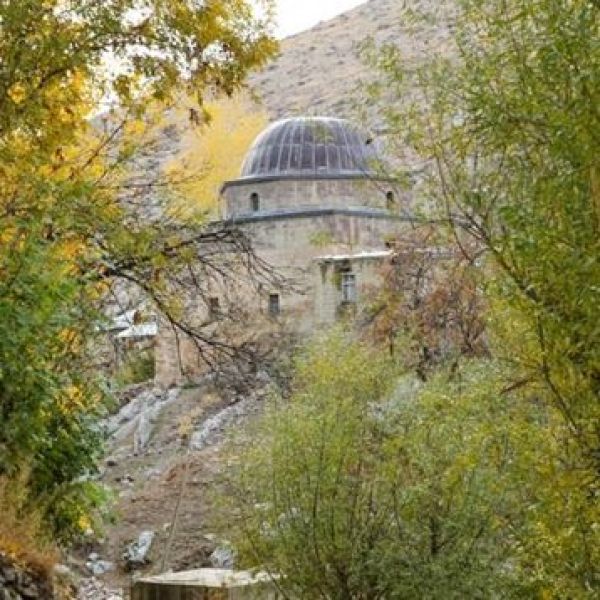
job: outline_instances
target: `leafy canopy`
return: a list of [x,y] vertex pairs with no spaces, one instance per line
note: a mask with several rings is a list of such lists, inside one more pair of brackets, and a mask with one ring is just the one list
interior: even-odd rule
[[514,395],[498,396],[502,378],[501,369],[474,360],[462,366],[461,377],[451,380],[443,369],[425,385],[412,375],[399,374],[385,354],[358,342],[349,335],[338,331],[314,341],[297,360],[291,399],[275,399],[269,412],[231,448],[233,465],[229,491],[234,527],[227,531],[245,566],[258,566],[282,577],[276,582],[290,597],[315,598],[465,598],[528,592],[519,571],[508,566],[518,555],[517,545],[512,543],[512,532],[521,526],[525,511],[521,501],[535,485],[526,480],[532,470],[546,467],[546,436],[534,404],[524,404]]
[[210,0],[201,4],[192,0],[26,0],[0,3],[0,285],[0,414],[0,475],[13,476],[25,462],[30,466],[30,502],[43,505],[47,522],[65,537],[88,526],[90,510],[100,498],[82,478],[93,471],[101,448],[96,419],[104,409],[104,392],[97,375],[97,352],[93,352],[107,294],[117,273],[132,278],[145,289],[155,286],[166,294],[165,267],[170,260],[172,272],[193,259],[193,236],[188,234],[187,252],[177,252],[183,238],[178,228],[162,218],[149,219],[141,201],[142,215],[132,213],[126,190],[130,190],[130,164],[138,149],[138,126],[155,111],[169,106],[182,93],[195,96],[194,110],[201,111],[203,96],[237,91],[249,69],[261,66],[275,49],[267,18],[259,18],[246,0]]
[[[597,591],[599,534],[600,362],[600,231],[599,192],[600,10],[597,2],[541,0],[462,0],[453,14],[453,33],[444,52],[433,52],[422,65],[407,62],[397,48],[389,46],[374,54],[383,79],[378,89],[393,142],[408,147],[427,164],[421,192],[434,208],[434,216],[446,223],[465,257],[479,265],[489,304],[490,351],[508,367],[506,389],[520,389],[525,400],[538,402],[541,414],[551,408],[549,438],[558,443],[547,462],[546,482],[531,507],[528,534],[519,539],[523,546],[522,563],[543,591],[553,590],[558,597],[578,597]],[[419,15],[405,13],[408,27],[419,22]]]

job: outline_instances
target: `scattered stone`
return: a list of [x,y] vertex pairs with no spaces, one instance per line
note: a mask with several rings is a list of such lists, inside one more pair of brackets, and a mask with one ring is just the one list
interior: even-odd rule
[[140,533],[138,540],[131,543],[127,548],[123,554],[123,558],[126,570],[131,571],[137,568],[147,565],[150,561],[148,555],[155,535],[154,531],[147,530]]
[[29,572],[22,567],[14,564],[10,558],[4,554],[0,552],[0,600],[48,600],[53,597],[51,581],[33,572]]
[[211,563],[214,568],[221,568],[232,569],[234,566],[234,553],[230,547],[225,546],[218,547],[211,553],[210,558]]
[[122,592],[109,588],[105,584],[94,577],[94,578],[85,579],[80,584],[77,598],[80,600],[123,600],[123,596]]
[[145,475],[145,476],[147,480],[154,480],[160,478],[161,474],[161,469],[157,468],[151,468],[146,470]]
[[112,562],[104,560],[86,561],[86,568],[95,576],[99,576],[113,570],[115,566]]

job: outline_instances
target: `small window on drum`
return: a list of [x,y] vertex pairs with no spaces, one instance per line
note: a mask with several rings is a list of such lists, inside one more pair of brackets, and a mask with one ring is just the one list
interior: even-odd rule
[[260,207],[260,199],[258,194],[253,192],[250,196],[250,201],[251,209],[254,213],[255,212],[259,211]]
[[355,304],[357,301],[356,278],[355,274],[351,272],[343,272],[341,275],[341,283],[342,303],[347,304]]
[[395,207],[396,203],[395,199],[395,195],[393,191],[388,191],[386,194],[386,206],[388,210],[392,210]]
[[268,305],[268,311],[270,316],[276,316],[280,314],[281,310],[280,302],[280,298],[279,294],[271,293],[273,294],[269,294]]

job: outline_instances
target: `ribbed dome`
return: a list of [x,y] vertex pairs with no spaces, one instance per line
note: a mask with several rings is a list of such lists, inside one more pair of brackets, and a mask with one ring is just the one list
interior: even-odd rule
[[349,122],[341,119],[321,117],[301,117],[276,121],[258,136],[247,155],[242,168],[242,177],[289,176],[365,175],[371,172],[375,154],[372,145],[367,144],[367,138]]

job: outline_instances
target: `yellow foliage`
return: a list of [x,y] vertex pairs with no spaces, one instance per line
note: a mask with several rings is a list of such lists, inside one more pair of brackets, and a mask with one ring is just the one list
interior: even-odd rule
[[24,86],[20,83],[14,83],[8,91],[8,95],[14,103],[18,105],[25,99],[26,95],[26,91]]
[[267,115],[244,95],[209,103],[205,108],[210,118],[209,124],[193,125],[189,110],[184,108],[178,110],[175,117],[179,123],[188,122],[183,132],[180,152],[165,166],[165,171],[169,178],[177,182],[174,186],[176,193],[171,205],[172,212],[182,219],[196,219],[208,214],[215,217],[218,213],[219,190],[223,182],[239,176],[243,160],[251,143],[264,128],[267,122]]

